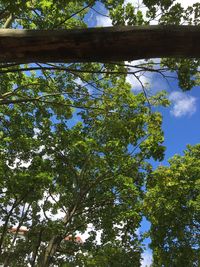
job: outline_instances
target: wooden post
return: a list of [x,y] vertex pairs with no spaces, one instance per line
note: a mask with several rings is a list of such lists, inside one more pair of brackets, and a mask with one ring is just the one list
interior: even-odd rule
[[200,58],[200,26],[126,26],[124,27],[90,28],[86,29],[70,30],[24,30],[4,29],[0,30],[0,62],[4,63],[17,62],[15,63],[48,62],[105,62],[131,60],[150,58],[175,57],[194,58]]

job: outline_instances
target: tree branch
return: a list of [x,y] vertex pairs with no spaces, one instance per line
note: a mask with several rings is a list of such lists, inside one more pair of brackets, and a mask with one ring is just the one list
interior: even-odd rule
[[14,19],[14,15],[11,13],[3,26],[4,29],[6,29],[10,27]]
[[133,60],[139,59],[171,57],[196,58],[200,58],[200,49],[198,44],[200,39],[200,28],[199,26],[153,25],[155,26],[124,26],[101,28],[91,28],[71,30],[13,30],[9,29],[0,30],[0,62],[24,62],[28,63],[39,62],[102,62]]

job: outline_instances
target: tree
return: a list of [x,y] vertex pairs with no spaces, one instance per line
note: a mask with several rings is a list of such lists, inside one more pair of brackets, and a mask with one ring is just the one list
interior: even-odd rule
[[[198,77],[199,59],[165,59],[158,63],[147,59],[144,63],[135,63],[133,71],[131,63],[118,62],[54,64],[52,62],[34,63],[21,62],[1,63],[0,68],[0,139],[1,175],[0,192],[1,196],[0,209],[1,218],[0,261],[6,266],[12,265],[19,266],[100,266],[104,264],[126,266],[140,266],[141,250],[142,252],[141,239],[136,232],[140,224],[143,212],[142,206],[146,173],[150,170],[148,158],[162,159],[164,151],[161,125],[162,119],[159,113],[154,112],[155,105],[168,105],[165,92],[150,96],[141,82],[142,92],[134,95],[125,77],[129,72],[140,82],[140,74],[147,71],[157,73],[167,78],[170,71],[177,73],[181,88],[190,89],[199,82]],[[46,29],[50,30],[88,28],[84,17],[91,10],[95,12],[95,1],[54,1],[48,0],[16,1],[0,0],[0,28],[39,30]],[[123,1],[109,0],[104,2],[115,25],[148,25],[157,15],[156,7],[161,12],[160,23],[165,24],[180,25],[182,18],[186,23],[198,25],[198,4],[185,11],[171,1],[144,1],[149,11],[145,19],[140,11],[129,4],[124,6]],[[88,230],[90,224],[91,228],[88,239],[82,244],[76,242],[77,235]],[[22,226],[28,229],[23,239],[17,236]],[[100,244],[94,239],[99,230],[102,234]],[[174,12],[179,15],[177,19],[173,17]],[[13,226],[17,227],[16,231],[11,230]]]
[[[88,258],[90,254],[100,257],[123,255],[121,266],[128,266],[127,255],[131,260],[130,265],[140,266],[141,247],[136,231],[141,219],[141,203],[144,172],[148,165],[145,160],[152,156],[161,159],[164,149],[161,144],[163,140],[161,126],[161,118],[159,113],[150,112],[144,94],[133,95],[123,79],[119,79],[111,85],[111,79],[105,84],[105,88],[101,98],[93,100],[89,95],[82,100],[83,104],[92,107],[79,112],[83,121],[70,128],[66,123],[70,114],[69,110],[63,113],[54,112],[53,107],[43,104],[35,106],[36,104],[8,106],[3,110],[1,129],[1,144],[3,149],[1,153],[1,219],[3,223],[1,230],[1,261],[6,266],[15,262],[16,266],[23,266],[29,263],[33,266],[60,266],[65,263],[71,266],[77,265],[81,266],[83,255]],[[93,230],[90,234],[90,238],[83,244],[75,244],[71,241],[63,241],[66,236],[75,236],[79,230],[82,234],[86,231],[89,224],[93,224]],[[29,229],[25,240],[18,239],[7,231],[11,226],[16,224],[19,228],[23,225]],[[156,97],[154,96],[152,100],[158,104],[164,104],[166,100],[160,94]],[[96,244],[95,235],[98,230],[102,230],[101,244]],[[60,218],[53,217],[61,213]],[[18,121],[17,126],[13,121]],[[132,152],[127,148],[131,148]]]
[[200,159],[200,146],[199,144],[195,146],[188,146],[187,150],[184,152],[184,156],[175,156],[169,161],[170,165],[169,167],[160,167],[153,173],[149,179],[145,201],[146,214],[151,224],[150,234],[151,240],[151,246],[153,250],[153,266],[199,266],[200,262],[200,208],[199,204],[200,194],[200,181],[199,177],[200,173],[199,163]]

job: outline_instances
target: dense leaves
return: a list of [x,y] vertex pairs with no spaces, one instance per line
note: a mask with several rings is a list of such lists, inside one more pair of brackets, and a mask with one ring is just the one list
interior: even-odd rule
[[[135,94],[126,79],[126,74],[132,67],[128,64],[119,63],[65,64],[21,64],[1,64],[0,69],[0,231],[0,263],[6,266],[114,266],[140,266],[142,247],[141,238],[137,233],[143,214],[144,185],[147,175],[151,169],[149,159],[161,160],[164,154],[162,125],[162,117],[158,112],[154,112],[154,106],[165,106],[169,104],[165,93],[161,92],[150,97],[147,93],[145,87],[141,82],[142,92]],[[187,266],[198,266],[199,249],[196,237],[196,229],[199,225],[199,199],[198,168],[199,146],[189,149],[184,158],[176,157],[169,168],[159,168],[148,180],[148,191],[145,201],[145,211],[152,224],[151,235],[155,266],[180,266],[185,256],[188,261]],[[88,19],[99,5],[96,1],[81,1],[48,0],[16,1],[0,0],[0,28],[48,29],[69,29],[88,27]],[[180,24],[183,20],[190,24],[199,24],[199,4],[184,10],[178,5],[173,5],[173,1],[143,1],[148,9],[145,15],[139,7],[116,0],[102,1],[109,13],[114,25],[145,25],[157,18],[157,14],[161,12],[158,23],[169,24]],[[146,60],[144,63],[136,63],[132,76],[139,82],[141,74],[148,71],[165,76],[169,70],[178,75],[180,86],[184,89],[189,89],[199,82],[198,72],[199,60],[162,59],[161,64]],[[76,237],[88,233],[83,243],[77,241]],[[26,229],[25,234],[20,236],[21,229]],[[178,17],[173,17],[178,12]]]
[[[144,159],[152,157],[161,158],[163,154],[161,123],[160,115],[156,113],[151,113],[143,94],[133,95],[124,80],[117,79],[112,87],[107,86],[99,99],[84,98],[82,105],[90,107],[79,112],[82,121],[71,127],[67,126],[68,113],[58,116],[57,110],[49,110],[49,105],[36,106],[32,103],[27,106],[21,104],[2,108],[2,118],[1,129],[2,135],[1,174],[2,205],[1,216],[2,220],[1,261],[11,262],[16,253],[20,253],[19,264],[32,261],[39,262],[43,267],[49,264],[74,263],[79,255],[73,254],[76,250],[87,251],[95,248],[94,253],[100,255],[104,252],[102,246],[116,253],[127,253],[135,262],[135,266],[139,266],[141,249],[139,240],[135,232],[139,226],[141,218],[141,202],[145,165]],[[89,224],[93,224],[93,230],[89,239],[81,247],[67,248],[67,243],[62,241],[66,236],[75,235],[78,231],[82,233],[86,231]],[[25,240],[19,240],[13,244],[15,250],[7,249],[9,243],[13,243],[13,237],[6,231],[14,224],[26,226],[29,230]],[[117,248],[121,247],[123,252],[107,247],[108,242],[114,243],[117,236],[119,239]],[[96,244],[95,235],[97,230],[101,231],[101,246]],[[46,250],[51,246],[55,246],[57,250],[49,255]],[[69,257],[72,253],[74,258]],[[157,125],[155,131],[153,126]],[[18,121],[17,125],[14,121]]]
[[146,214],[151,223],[150,237],[152,241],[151,246],[153,250],[153,266],[199,266],[200,262],[200,250],[199,246],[200,242],[200,145],[193,146],[195,147],[189,146],[185,152],[184,156],[175,156],[169,161],[170,165],[169,167],[159,167],[149,178],[145,203]]

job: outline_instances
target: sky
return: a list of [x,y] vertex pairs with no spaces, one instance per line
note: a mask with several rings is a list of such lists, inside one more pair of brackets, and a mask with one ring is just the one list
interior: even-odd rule
[[[165,140],[164,144],[166,148],[165,156],[163,162],[158,162],[150,161],[155,169],[159,164],[166,165],[168,164],[168,159],[172,157],[173,155],[178,154],[182,155],[188,144],[194,145],[200,142],[200,87],[195,87],[190,91],[184,92],[180,89],[176,80],[166,82],[163,78],[156,75],[149,74],[140,78],[143,84],[148,84],[148,88],[153,92],[164,90],[168,91],[168,97],[171,102],[170,106],[166,108],[159,108],[158,111],[162,112],[163,120],[163,128]],[[112,26],[112,22],[107,13],[106,9],[101,3],[96,6],[96,10],[105,15],[100,15],[99,13],[91,12],[85,17],[90,27],[103,26],[103,27]],[[144,243],[147,248],[143,255],[142,267],[150,266],[152,259],[152,253],[148,246],[150,239],[146,239]],[[130,84],[134,93],[140,92],[141,87],[137,80],[132,76],[128,74],[127,80]],[[148,230],[151,224],[144,218],[138,232],[143,232]],[[125,4],[129,3],[136,4],[136,6],[141,4],[141,0],[125,0]],[[176,2],[181,3],[183,7],[187,7],[188,3],[188,0],[177,0]],[[85,240],[89,235],[89,230],[93,230],[92,225],[89,225],[88,230],[83,237]],[[197,0],[189,0],[190,5],[197,2]],[[98,233],[96,238],[100,241],[100,233]],[[74,119],[74,124],[80,119],[78,118]],[[63,217],[62,211],[60,212],[59,217]],[[134,61],[133,64],[140,63],[138,62]],[[158,63],[160,59],[156,59]],[[76,82],[82,82],[77,80]],[[157,22],[152,22],[153,24]]]
[[[180,89],[176,80],[167,82],[157,75],[149,75],[141,78],[141,82],[149,84],[149,90],[156,92],[162,90],[166,90],[168,93],[168,97],[171,103],[169,107],[160,109],[158,110],[162,113],[163,119],[163,128],[165,140],[164,144],[166,148],[165,156],[163,162],[151,162],[154,168],[161,164],[164,165],[168,165],[168,159],[177,154],[183,155],[183,152],[186,148],[188,144],[194,145],[200,142],[200,87],[195,87],[190,91],[184,92]],[[103,16],[93,12],[87,17],[90,27],[101,26],[105,27],[113,25],[104,6],[98,4],[96,9],[106,16]],[[152,259],[152,255],[151,251],[148,247],[149,239],[145,240],[147,248],[143,255],[142,267],[150,266]],[[126,80],[131,84],[133,91],[137,93],[141,89],[137,80],[129,75]],[[184,8],[188,6],[188,2],[191,5],[199,1],[196,0],[177,0],[176,2],[181,4]],[[141,227],[139,231],[143,232],[149,229],[150,223],[143,219]],[[141,4],[142,0],[125,0],[125,4],[130,3],[135,4],[136,6]],[[151,23],[156,25],[156,20]],[[144,13],[145,9],[143,9]]]

